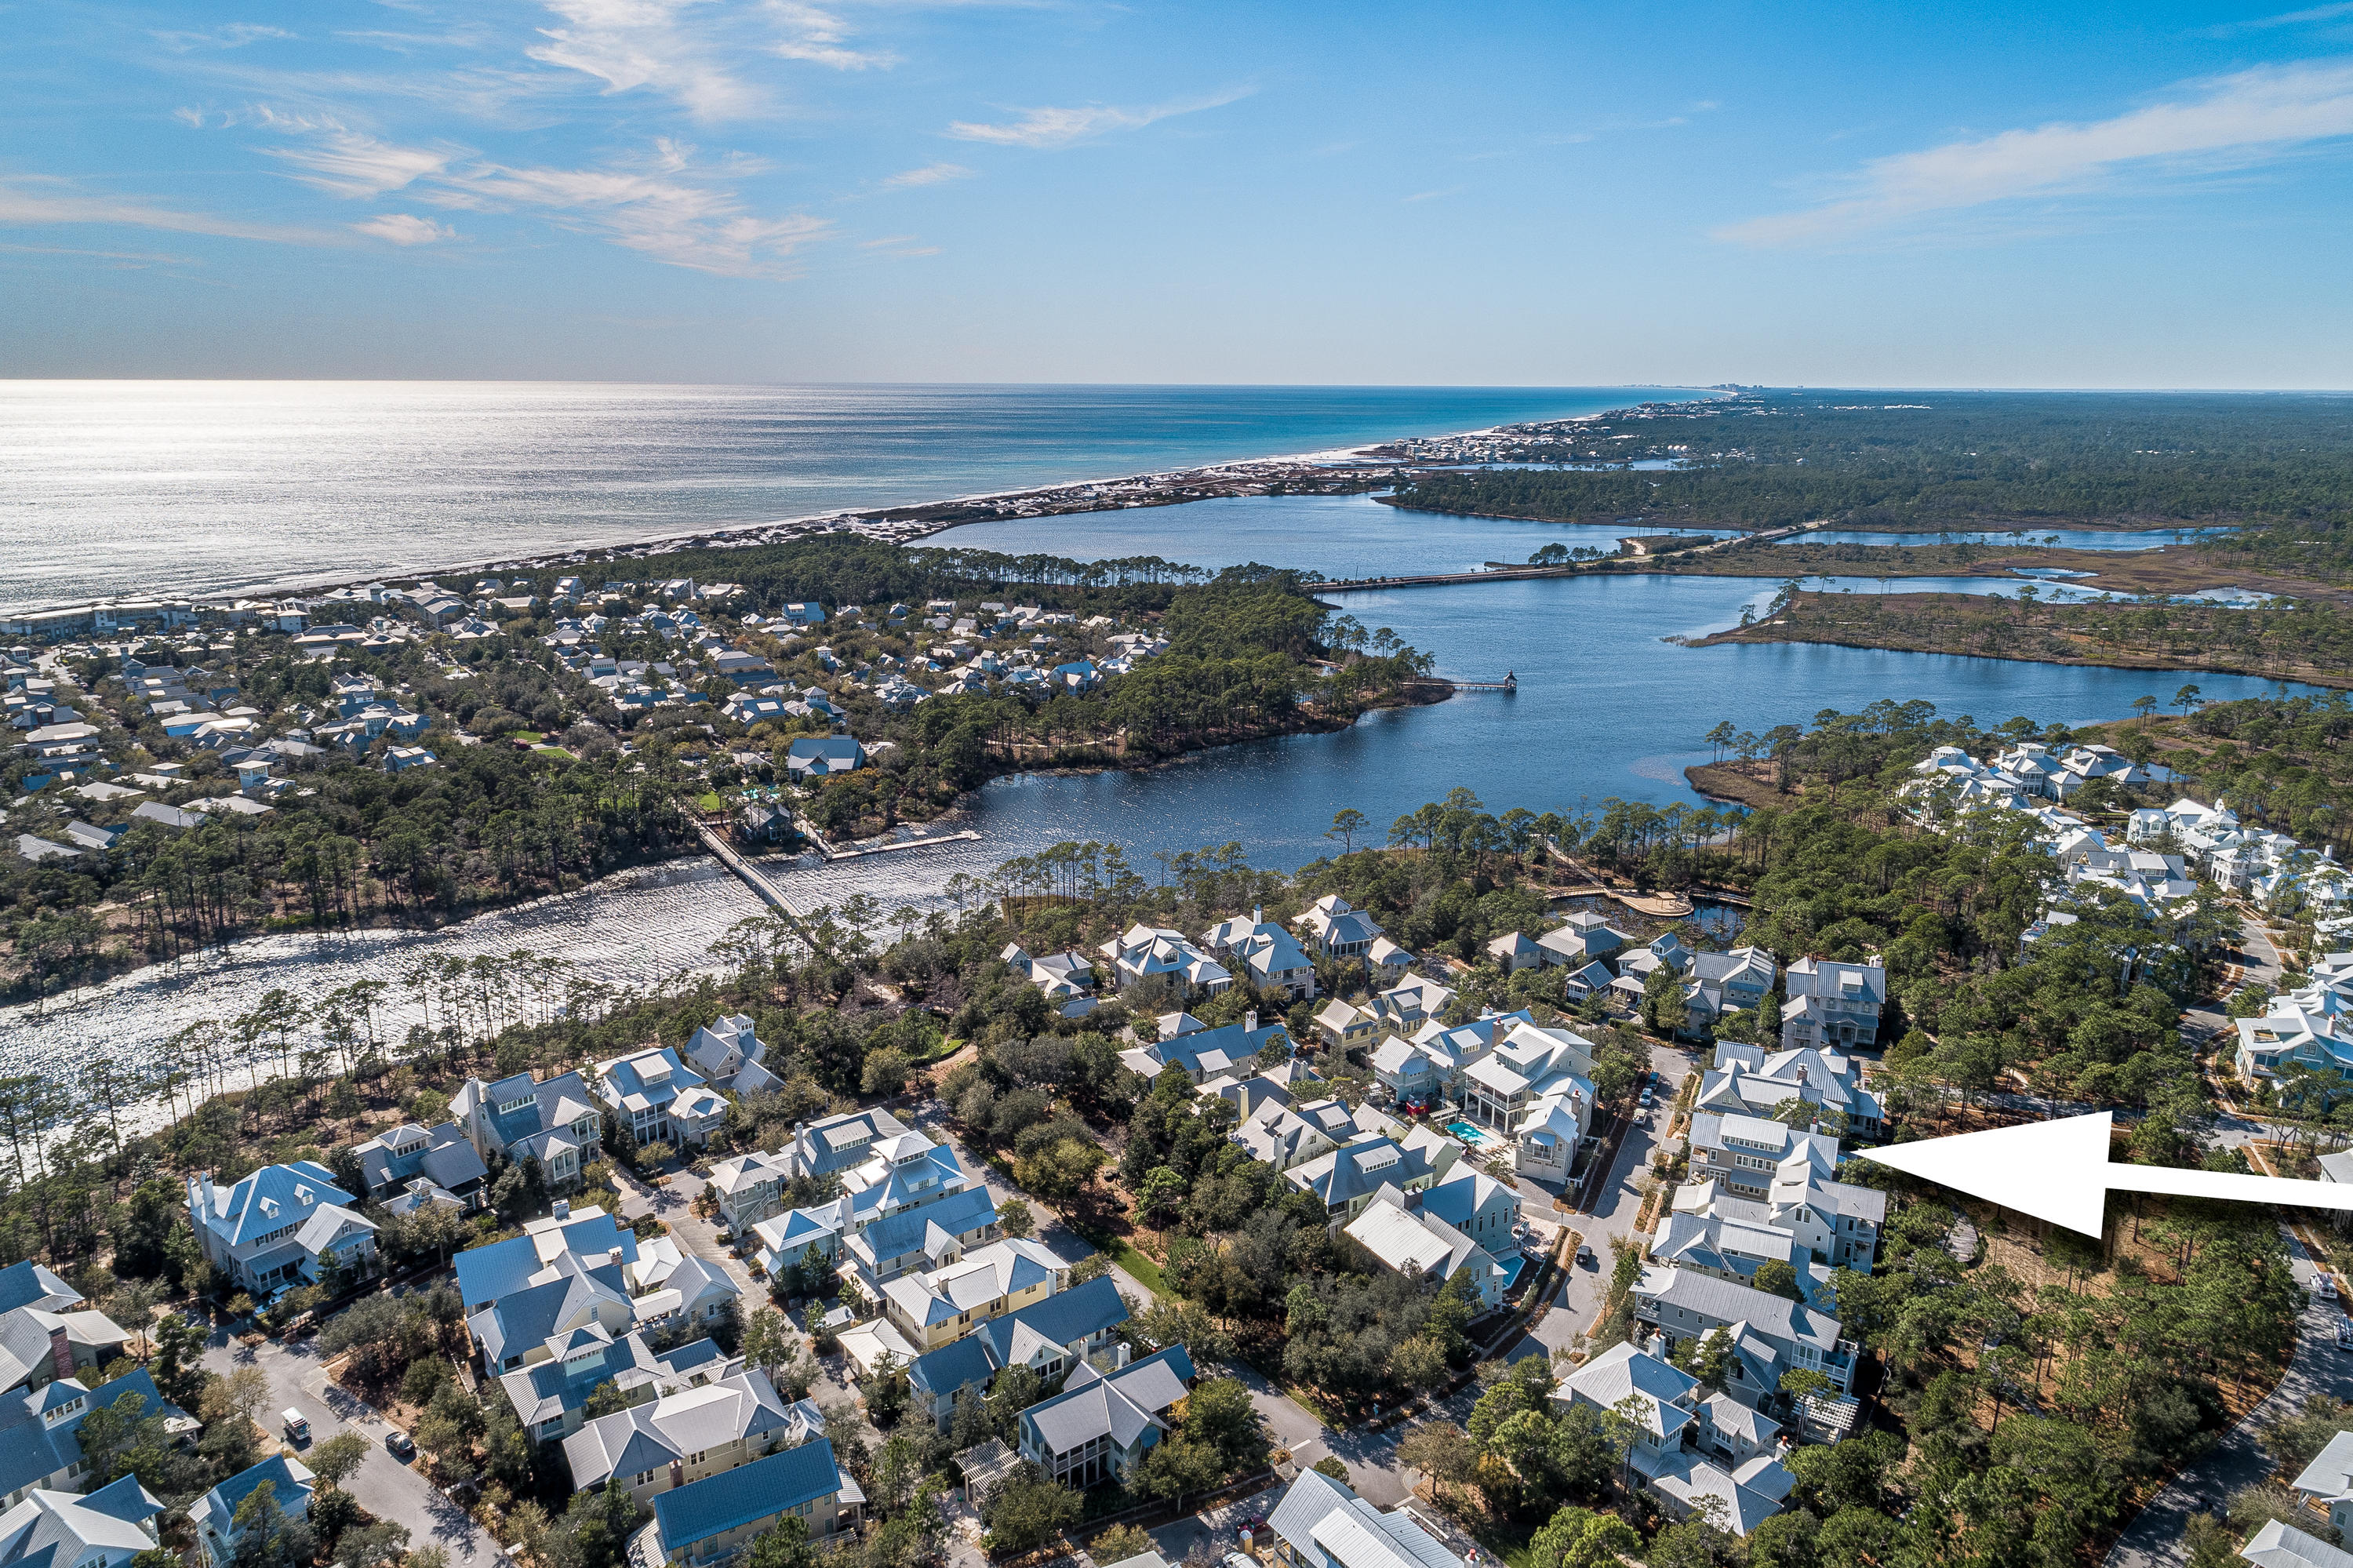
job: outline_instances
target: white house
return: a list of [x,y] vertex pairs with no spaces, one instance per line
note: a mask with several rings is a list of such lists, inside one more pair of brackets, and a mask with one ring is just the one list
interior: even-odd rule
[[207,1171],[189,1176],[185,1192],[195,1232],[207,1259],[236,1281],[237,1287],[258,1298],[297,1283],[319,1283],[332,1268],[345,1279],[364,1277],[374,1266],[375,1224],[356,1212],[357,1198],[338,1187],[332,1173],[312,1160],[263,1167],[228,1189],[218,1186]]

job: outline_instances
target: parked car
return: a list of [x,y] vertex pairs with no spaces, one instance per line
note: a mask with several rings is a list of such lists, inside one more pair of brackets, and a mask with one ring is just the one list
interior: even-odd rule
[[1651,1108],[1653,1102],[1653,1093],[1649,1087],[1645,1087],[1641,1092],[1638,1097],[1638,1105],[1640,1108],[1646,1110]]
[[1590,1245],[1580,1243],[1576,1252],[1576,1261],[1578,1266],[1588,1267],[1598,1266],[1597,1255]]
[[2316,1298],[2323,1301],[2333,1301],[2337,1299],[2338,1294],[2332,1274],[2323,1271],[2317,1277],[2314,1293]]
[[290,1407],[281,1412],[282,1425],[288,1438],[298,1446],[310,1441],[311,1430],[306,1418],[296,1409]]
[[2353,1350],[2353,1319],[2339,1319],[2337,1328],[2336,1340],[2338,1350]]
[[387,1434],[385,1441],[387,1451],[396,1457],[404,1461],[413,1458],[416,1451],[414,1444],[406,1433],[397,1428],[393,1428]]

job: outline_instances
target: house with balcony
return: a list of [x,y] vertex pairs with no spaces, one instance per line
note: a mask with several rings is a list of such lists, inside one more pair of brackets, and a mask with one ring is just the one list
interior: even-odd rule
[[199,1423],[163,1397],[146,1369],[140,1368],[109,1383],[72,1376],[48,1377],[37,1385],[0,1393],[0,1509],[12,1509],[37,1491],[76,1492],[89,1485],[92,1467],[79,1440],[80,1425],[93,1409],[111,1409],[126,1395],[136,1396],[142,1418],[161,1415],[174,1440],[193,1440]]
[[886,1110],[877,1108],[832,1116],[797,1126],[792,1139],[781,1152],[795,1178],[822,1177],[845,1172],[869,1160],[875,1143],[904,1135],[910,1130]]
[[709,1181],[724,1229],[739,1236],[784,1210],[786,1186],[791,1180],[789,1164],[782,1155],[755,1151],[715,1162]]
[[1782,1013],[1781,1044],[1786,1050],[1810,1047],[1870,1050],[1876,1044],[1880,1022],[1889,997],[1884,965],[1874,956],[1860,964],[1807,958],[1790,964],[1784,978],[1787,999]]
[[1517,1016],[1497,1022],[1499,1027],[1493,1049],[1463,1070],[1463,1106],[1468,1120],[1514,1134],[1525,1114],[1546,1097],[1573,1090],[1589,1107],[1595,1093],[1590,1080],[1594,1065],[1592,1043],[1567,1030],[1542,1026]]
[[856,1481],[839,1468],[828,1440],[820,1437],[735,1469],[653,1496],[653,1520],[630,1540],[628,1559],[634,1568],[715,1568],[746,1555],[753,1542],[788,1517],[802,1520],[810,1542],[823,1547],[855,1538],[862,1525],[865,1499]]
[[1375,943],[1382,938],[1384,929],[1369,913],[1356,906],[1338,895],[1325,895],[1292,920],[1301,932],[1305,944],[1314,954],[1332,959],[1367,959]]
[[1034,958],[1018,944],[1008,944],[998,955],[1008,967],[1038,987],[1060,1017],[1083,1018],[1094,1010],[1095,970],[1092,958],[1074,949]]
[[235,1562],[245,1530],[235,1520],[238,1509],[265,1485],[270,1488],[272,1502],[283,1517],[293,1520],[308,1519],[310,1502],[316,1489],[316,1478],[296,1456],[278,1453],[215,1486],[188,1509],[188,1518],[211,1568],[227,1568]]
[[1842,1052],[1811,1047],[1771,1052],[1756,1045],[1724,1041],[1716,1046],[1714,1068],[1704,1075],[1694,1109],[1767,1118],[1786,1100],[1803,1099],[1835,1114],[1831,1123],[1848,1136],[1876,1139],[1884,1130],[1884,1109],[1878,1097],[1864,1086],[1858,1059]]
[[541,1082],[526,1072],[492,1083],[470,1077],[451,1100],[451,1116],[486,1162],[502,1155],[512,1161],[536,1160],[548,1191],[562,1192],[577,1185],[599,1144],[603,1116],[598,1098],[576,1071]]
[[599,1063],[595,1069],[602,1100],[614,1119],[615,1129],[638,1148],[654,1142],[703,1149],[723,1124],[728,1102],[667,1046]]
[[1699,953],[1690,956],[1683,995],[1688,1015],[1694,1028],[1713,1029],[1728,1012],[1757,1008],[1778,981],[1778,965],[1768,952],[1751,945],[1725,953]]
[[1536,938],[1537,946],[1545,950],[1546,965],[1579,970],[1597,959],[1605,959],[1629,946],[1630,938],[1609,926],[1606,917],[1589,911],[1572,911],[1562,925]]
[[1721,1393],[1701,1396],[1698,1382],[1649,1349],[1620,1342],[1572,1372],[1553,1396],[1562,1404],[1632,1415],[1636,1429],[1625,1461],[1672,1519],[1708,1515],[1727,1531],[1744,1537],[1783,1507],[1795,1480],[1782,1464],[1778,1425]]
[[1113,1370],[1126,1363],[1127,1347],[1114,1332],[1129,1318],[1127,1304],[1109,1277],[1101,1277],[1015,1311],[980,1323],[963,1338],[917,1358],[908,1367],[915,1409],[928,1415],[943,1434],[953,1425],[956,1405],[987,1395],[997,1373],[1015,1364],[1028,1367],[1050,1388],[1080,1363],[1103,1357]]
[[1646,1268],[1635,1286],[1636,1318],[1672,1343],[1699,1339],[1719,1330],[1728,1337],[1732,1352],[1725,1390],[1744,1404],[1757,1408],[1778,1396],[1783,1374],[1801,1368],[1821,1372],[1841,1396],[1848,1392],[1855,1364],[1854,1348],[1841,1338],[1839,1319],[1798,1302],[1690,1269],[1654,1266]]
[[1060,1393],[1020,1413],[1018,1453],[1051,1478],[1077,1491],[1130,1475],[1167,1430],[1166,1415],[1187,1394],[1198,1376],[1185,1347],[1178,1344],[1105,1374],[1084,1361],[1071,1372]]
[[1387,1029],[1410,1035],[1441,1016],[1456,999],[1456,992],[1440,981],[1423,976],[1402,972],[1394,983],[1374,994],[1372,1008]]
[[1068,1283],[1070,1266],[1034,1240],[1007,1238],[966,1253],[960,1261],[936,1270],[903,1274],[881,1287],[883,1316],[920,1355],[965,1336],[975,1324],[1019,1309],[1060,1292]]
[[1689,1180],[1719,1181],[1735,1195],[1755,1198],[1767,1197],[1783,1168],[1813,1172],[1827,1180],[1834,1175],[1840,1152],[1839,1140],[1828,1135],[1797,1130],[1766,1118],[1701,1111],[1691,1121]]
[[376,1224],[356,1213],[357,1199],[339,1187],[332,1173],[312,1160],[263,1167],[227,1189],[217,1185],[207,1171],[187,1177],[185,1197],[195,1233],[207,1260],[235,1281],[238,1288],[259,1298],[296,1284],[317,1284],[332,1271],[346,1280],[364,1277],[375,1267]]
[[[1434,1184],[1443,1171],[1438,1157],[1428,1146],[1409,1148],[1386,1136],[1343,1147],[1282,1172],[1283,1178],[1296,1190],[1314,1194],[1323,1204],[1335,1229],[1356,1218],[1386,1185],[1404,1193],[1418,1192]],[[1453,1144],[1440,1135],[1440,1141]],[[1452,1144],[1458,1155],[1461,1146]]]
[[574,1213],[561,1203],[556,1215],[526,1223],[524,1234],[456,1254],[452,1261],[470,1332],[489,1372],[504,1373],[551,1358],[574,1332],[595,1327],[617,1340],[635,1329],[684,1330],[722,1321],[734,1308],[740,1292],[718,1265],[683,1254],[670,1236],[642,1243],[599,1208]]
[[687,1065],[713,1086],[739,1096],[774,1090],[783,1082],[764,1065],[769,1047],[757,1037],[753,1022],[747,1014],[724,1015],[695,1030],[681,1053]]
[[1264,922],[1260,910],[1254,908],[1248,921],[1237,917],[1221,922],[1205,934],[1202,944],[1231,970],[1246,976],[1251,986],[1261,992],[1277,991],[1295,1001],[1313,1000],[1317,987],[1312,957],[1294,936],[1280,925]]
[[640,1504],[665,1491],[747,1465],[784,1446],[788,1439],[807,1437],[808,1425],[776,1390],[765,1372],[740,1369],[704,1385],[686,1388],[585,1423],[564,1441],[563,1449],[575,1490],[598,1489],[617,1479]]
[[883,1286],[909,1272],[942,1270],[959,1263],[972,1251],[998,1240],[1002,1234],[994,1200],[985,1186],[973,1186],[928,1202],[901,1209],[852,1228],[843,1237],[839,1251],[870,1293],[879,1293]]
[[409,1123],[353,1147],[353,1153],[358,1164],[365,1200],[388,1204],[421,1181],[458,1200],[463,1212],[474,1213],[487,1204],[488,1169],[464,1131],[455,1122],[445,1122],[429,1129]]
[[1099,945],[1098,953],[1105,960],[1115,989],[1123,991],[1148,980],[1166,980],[1180,999],[1189,1001],[1222,993],[1234,983],[1231,971],[1178,931],[1135,926]]
[[1350,1051],[1372,1045],[1382,1033],[1383,1020],[1370,1008],[1333,997],[1314,1014],[1314,1033],[1329,1049]]
[[730,1360],[708,1337],[658,1353],[639,1331],[615,1336],[595,1322],[553,1337],[545,1346],[546,1355],[500,1375],[500,1381],[526,1433],[541,1442],[557,1441],[582,1427],[587,1398],[598,1387],[609,1383],[626,1402],[634,1404],[673,1391],[708,1384],[741,1368],[741,1362]]

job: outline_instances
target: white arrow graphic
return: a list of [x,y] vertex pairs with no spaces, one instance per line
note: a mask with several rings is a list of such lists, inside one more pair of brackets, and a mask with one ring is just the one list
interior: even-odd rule
[[2110,1162],[2111,1113],[2102,1112],[1944,1137],[1857,1152],[1857,1156],[1937,1183],[1955,1191],[2095,1237],[2101,1234],[2105,1197],[2112,1191],[2353,1211],[2353,1186],[2328,1182]]

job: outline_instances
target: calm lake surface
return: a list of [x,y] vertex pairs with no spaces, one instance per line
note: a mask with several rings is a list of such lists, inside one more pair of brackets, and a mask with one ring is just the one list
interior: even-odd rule
[[[1440,672],[1471,680],[1518,674],[1516,694],[1466,693],[1440,705],[1373,714],[1347,731],[1220,748],[1149,772],[1008,778],[987,787],[953,825],[977,828],[983,840],[823,866],[780,859],[775,868],[796,890],[828,902],[867,892],[888,908],[934,904],[946,880],[1065,840],[1119,842],[1141,871],[1157,873],[1151,855],[1239,840],[1258,865],[1293,868],[1338,848],[1324,836],[1338,809],[1360,809],[1377,827],[1461,784],[1493,808],[1574,809],[1609,796],[1692,801],[1681,769],[1710,755],[1701,737],[1720,719],[1753,732],[1885,698],[1925,700],[1989,726],[2013,715],[2074,723],[2118,716],[2142,694],[2167,698],[2182,675],[1806,645],[1738,645],[1694,650],[1662,640],[1719,630],[1775,591],[1770,579],[1606,575],[1335,596],[1347,612],[1437,654]],[[186,1022],[243,1012],[271,985],[311,995],[365,976],[393,980],[418,953],[535,952],[570,958],[619,985],[642,984],[705,961],[708,944],[762,906],[712,861],[698,860],[607,879],[594,891],[470,921],[440,933],[257,938],[189,972],[149,971],[79,993],[37,1022],[24,1010],[0,1014],[0,1069],[84,1060],[102,1049],[132,1061],[150,1057]],[[1411,560],[1474,564],[1504,547],[1582,537],[1557,529],[1405,513],[1360,498],[1259,498],[956,529],[947,540],[1080,556],[1153,553],[1215,567],[1249,559],[1334,571],[1393,570]],[[2279,689],[2246,676],[2196,675],[2209,699],[2224,700]],[[2015,579],[1926,579],[2016,589]]]
[[2117,531],[2091,529],[2044,528],[2010,532],[1959,532],[1936,533],[1825,530],[1810,532],[1777,542],[1784,545],[1834,544],[1916,546],[1946,543],[2000,546],[2025,545],[2052,545],[2064,548],[2121,552],[2142,552],[2230,533],[2228,528]]
[[0,382],[0,610],[147,593],[203,594],[427,571],[588,544],[621,544],[712,528],[1270,456],[1314,452],[1707,395],[1656,388],[1389,388],[1087,387],[687,387],[596,383]]

